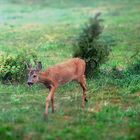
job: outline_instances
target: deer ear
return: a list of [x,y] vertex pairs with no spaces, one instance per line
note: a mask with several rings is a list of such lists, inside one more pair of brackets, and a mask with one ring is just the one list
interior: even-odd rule
[[36,69],[39,71],[42,69],[42,65],[41,62],[38,62]]
[[32,69],[32,65],[25,62],[25,64],[28,70]]

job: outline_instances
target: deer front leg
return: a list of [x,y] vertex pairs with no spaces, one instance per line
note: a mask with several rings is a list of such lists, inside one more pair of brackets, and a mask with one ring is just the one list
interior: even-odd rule
[[54,113],[54,93],[51,98],[52,108],[52,113]]
[[[45,117],[49,116],[48,115],[48,111],[50,100],[52,101],[52,100],[54,97],[53,98],[56,88],[55,86],[52,86],[50,90],[50,92],[46,99],[46,104],[45,113]],[[52,103],[52,110],[54,110],[54,105]]]

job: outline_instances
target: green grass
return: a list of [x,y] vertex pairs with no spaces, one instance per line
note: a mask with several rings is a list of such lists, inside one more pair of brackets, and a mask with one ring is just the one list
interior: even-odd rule
[[[78,84],[73,83],[60,87],[57,92],[55,98],[55,113],[51,113],[51,108],[49,111],[49,117],[47,121],[44,121],[43,116],[45,108],[45,101],[49,91],[42,85],[37,85],[31,88],[27,87],[26,83],[19,85],[6,85],[0,84],[0,139],[3,140],[37,139],[58,140],[111,140],[136,140],[140,139],[140,74],[126,70],[131,65],[131,57],[135,52],[140,50],[140,35],[139,31],[140,27],[139,22],[140,24],[140,4],[139,0],[130,1],[130,0],[105,0],[94,1],[90,0],[86,1],[78,1],[58,0],[54,1],[46,0],[42,2],[38,0],[34,1],[1,0],[0,5],[0,55],[9,53],[15,56],[21,48],[31,49],[35,51],[40,59],[43,63],[44,69],[50,66],[72,57],[73,49],[73,40],[77,37],[85,23],[87,22],[89,17],[94,15],[98,11],[102,12],[103,23],[105,27],[102,36],[104,38],[108,41],[114,40],[116,45],[112,46],[112,51],[106,64],[102,65],[103,72],[93,78],[87,80],[88,90],[88,102],[85,110],[81,110],[82,91]],[[124,68],[125,74],[120,77],[114,77],[111,69],[115,66]]]

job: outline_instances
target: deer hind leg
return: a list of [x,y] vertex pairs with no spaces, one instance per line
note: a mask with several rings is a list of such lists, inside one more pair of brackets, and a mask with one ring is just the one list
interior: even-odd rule
[[79,82],[83,90],[82,101],[82,105],[83,109],[85,106],[85,102],[87,102],[88,101],[86,95],[87,88],[86,85],[86,80],[85,75],[82,75],[79,80]]

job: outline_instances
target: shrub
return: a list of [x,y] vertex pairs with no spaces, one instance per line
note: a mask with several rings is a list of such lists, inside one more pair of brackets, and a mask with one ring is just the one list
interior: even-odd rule
[[79,36],[77,40],[76,41],[74,51],[74,57],[79,57],[85,60],[87,64],[86,70],[86,74],[91,76],[94,74],[92,73],[98,72],[99,68],[100,65],[106,61],[110,51],[109,46],[109,44],[103,40],[104,39],[100,37],[101,33],[102,33],[103,27],[101,23],[102,20],[100,19],[99,18],[100,13],[99,13],[95,15],[95,17],[90,19],[88,24],[85,27],[82,32]]
[[128,72],[132,74],[138,74],[139,76],[140,72],[140,51],[136,50],[136,51],[131,57],[129,63],[130,63],[127,69]]
[[29,63],[30,61],[34,61],[38,58],[37,57],[35,53],[28,50],[29,51],[24,50],[20,50],[20,52],[18,52],[18,54],[14,56],[9,54],[5,55],[2,55],[0,59],[0,80],[5,83],[10,82],[18,82],[22,83],[26,79],[27,75],[27,70],[26,63]]

